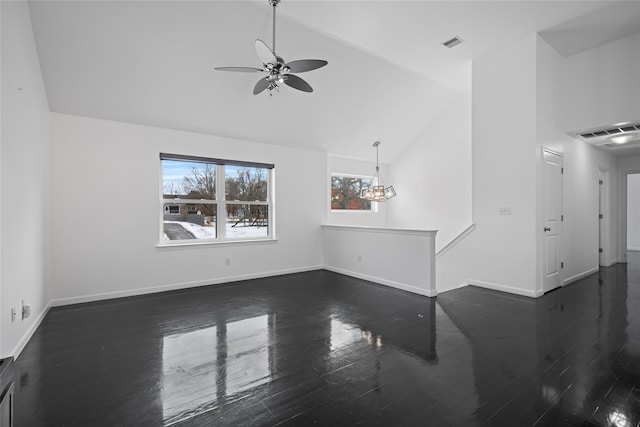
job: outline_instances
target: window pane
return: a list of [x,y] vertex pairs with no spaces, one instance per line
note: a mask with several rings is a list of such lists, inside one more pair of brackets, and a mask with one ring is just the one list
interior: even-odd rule
[[232,203],[227,203],[226,239],[268,237],[268,206],[264,205],[238,204]]
[[225,196],[226,200],[235,201],[267,201],[268,169],[262,168],[225,165]]
[[360,190],[371,185],[371,178],[364,178],[340,176],[331,176],[331,210],[371,210],[371,201],[359,198]]
[[163,241],[178,240],[201,239],[209,239],[216,238],[216,204],[180,203],[164,203]]
[[200,199],[215,200],[216,174],[216,164],[183,161],[171,160],[162,160],[163,184],[163,198]]

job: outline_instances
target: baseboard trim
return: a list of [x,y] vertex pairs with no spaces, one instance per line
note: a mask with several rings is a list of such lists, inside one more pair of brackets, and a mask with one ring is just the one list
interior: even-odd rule
[[543,293],[541,290],[535,291],[530,291],[499,284],[488,282],[472,279],[465,281],[467,285],[508,293],[529,297],[533,298],[537,298],[543,295]]
[[438,295],[440,295],[444,293],[459,289],[469,286],[469,283],[466,281],[463,282],[451,288],[446,289],[442,290],[442,289],[437,290]]
[[325,265],[323,269],[330,271],[352,277],[399,289],[424,296],[431,297],[437,296],[437,291],[426,290],[415,286],[389,280],[352,271],[330,266]]
[[205,286],[222,284],[254,279],[271,277],[289,274],[305,272],[324,269],[322,265],[304,267],[280,270],[243,275],[231,276],[220,278],[163,285],[121,291],[93,294],[75,297],[62,298],[58,298],[51,301],[50,306],[55,307],[120,298],[164,292],[168,291],[193,288]]
[[28,343],[46,316],[52,306],[50,301],[40,313],[15,346],[12,351],[10,355],[14,356],[14,360],[18,360],[17,359]]
[[636,252],[640,252],[640,247],[631,247],[627,248],[627,251]]
[[563,286],[569,285],[570,284],[590,275],[599,271],[599,267],[595,267],[591,269],[579,274],[570,277],[563,280]]

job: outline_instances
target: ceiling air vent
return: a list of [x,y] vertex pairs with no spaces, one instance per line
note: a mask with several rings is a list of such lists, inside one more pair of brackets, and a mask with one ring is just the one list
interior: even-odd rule
[[457,36],[456,36],[451,39],[442,43],[445,46],[449,48],[452,48],[459,44],[463,42],[464,40]]
[[596,137],[600,137],[610,135],[615,135],[621,133],[628,132],[632,132],[640,129],[640,123],[636,124],[627,125],[620,127],[615,127],[595,130],[578,134],[583,138],[587,139]]

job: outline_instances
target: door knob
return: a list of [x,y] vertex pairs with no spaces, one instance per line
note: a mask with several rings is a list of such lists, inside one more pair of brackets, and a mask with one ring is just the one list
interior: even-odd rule
[[544,231],[547,232],[547,231],[551,231],[551,228],[547,227],[544,227]]

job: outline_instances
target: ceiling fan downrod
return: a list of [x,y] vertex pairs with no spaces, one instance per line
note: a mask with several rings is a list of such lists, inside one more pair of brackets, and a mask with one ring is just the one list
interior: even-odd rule
[[281,0],[269,0],[269,2],[272,7],[273,24],[272,31],[272,50],[275,55],[276,51],[276,8],[279,4]]

